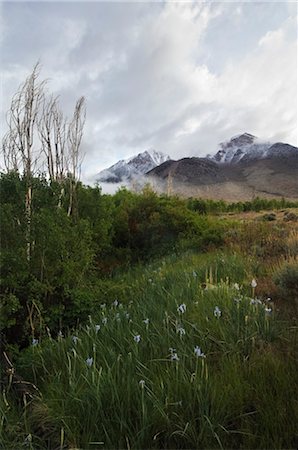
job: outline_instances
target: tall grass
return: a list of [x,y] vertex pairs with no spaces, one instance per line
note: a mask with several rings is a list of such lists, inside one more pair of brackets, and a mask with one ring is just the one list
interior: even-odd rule
[[[39,387],[43,397],[33,402],[27,420],[26,436],[31,435],[33,448],[54,448],[54,443],[62,448],[122,448],[133,449],[156,448],[293,448],[296,444],[297,403],[295,397],[296,362],[293,351],[296,344],[297,330],[286,326],[277,319],[273,306],[256,298],[251,283],[254,262],[234,254],[208,255],[189,255],[168,258],[158,264],[133,270],[119,278],[119,298],[105,296],[100,307],[90,316],[88,325],[64,332],[65,336],[49,337],[42,342],[29,348],[20,359],[18,370]],[[2,416],[3,428],[10,421],[5,412]],[[14,448],[7,443],[7,448]]]

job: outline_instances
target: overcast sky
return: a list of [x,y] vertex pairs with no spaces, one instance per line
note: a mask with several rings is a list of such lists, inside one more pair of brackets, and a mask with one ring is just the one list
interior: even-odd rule
[[247,131],[262,138],[297,145],[297,2],[185,2],[21,2],[7,1],[1,3],[1,121],[10,103],[11,96],[30,72],[38,59],[42,65],[42,77],[49,78],[48,90],[60,94],[62,107],[70,115],[77,98],[83,94],[88,102],[83,148],[86,154],[83,165],[83,180],[87,182],[94,174],[116,162],[150,148],[154,148],[176,158],[187,156],[204,156],[215,151],[218,143],[236,134]]

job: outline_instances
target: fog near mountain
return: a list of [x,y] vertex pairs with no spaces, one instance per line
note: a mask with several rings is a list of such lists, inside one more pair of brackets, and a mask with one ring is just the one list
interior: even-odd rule
[[219,150],[213,155],[209,155],[205,158],[183,158],[179,160],[166,162],[150,171],[147,175],[153,186],[158,178],[159,192],[169,192],[184,196],[190,196],[206,198],[222,199],[230,201],[250,200],[256,196],[268,198],[281,197],[292,199],[298,199],[298,148],[285,143],[271,143],[261,141],[256,137],[248,133],[244,133],[233,137],[229,140],[219,144]]
[[[219,144],[218,149],[213,155],[207,154],[205,158],[195,157],[186,157],[176,160],[171,160],[168,156],[154,150],[150,152],[146,151],[124,161],[119,161],[108,169],[101,172],[97,178],[104,192],[111,193],[124,186],[137,191],[149,183],[154,190],[161,193],[165,192],[188,196],[222,199],[233,201],[244,200],[249,200],[257,195],[269,198],[275,197],[298,198],[298,148],[285,143],[274,143],[262,140],[251,134],[246,132],[237,135]],[[154,166],[148,170],[149,165]]]

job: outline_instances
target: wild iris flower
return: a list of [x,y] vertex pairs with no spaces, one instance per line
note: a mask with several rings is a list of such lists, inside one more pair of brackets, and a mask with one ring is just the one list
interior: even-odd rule
[[199,357],[202,358],[206,358],[205,354],[202,352],[200,347],[196,346],[194,349],[194,352],[195,356],[199,358]]
[[183,327],[179,326],[176,330],[177,334],[179,334],[181,336],[185,335],[186,333],[185,329]]
[[257,285],[257,283],[255,279],[252,279],[251,284],[252,288],[255,288]]
[[171,356],[171,361],[179,361],[179,357],[178,357],[177,353],[172,353]]
[[186,311],[186,306],[184,303],[180,305],[179,306],[177,309],[178,312],[184,314]]
[[214,310],[214,315],[216,318],[220,318],[221,314],[222,314],[221,311],[217,305]]
[[88,367],[91,367],[93,363],[93,357],[89,357],[86,359],[86,363]]

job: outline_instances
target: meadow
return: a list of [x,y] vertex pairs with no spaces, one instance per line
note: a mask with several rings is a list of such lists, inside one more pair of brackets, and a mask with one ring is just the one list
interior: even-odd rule
[[[297,208],[275,210],[276,220],[266,218],[267,212],[260,208],[246,216],[242,208],[222,207],[202,212],[187,210],[182,200],[161,198],[152,193],[134,194],[119,192],[113,199],[115,211],[114,236],[109,253],[105,244],[100,247],[101,260],[92,252],[92,262],[89,272],[80,272],[79,260],[68,259],[68,266],[59,266],[61,276],[69,284],[68,270],[78,285],[55,303],[50,303],[44,287],[46,283],[54,290],[58,275],[44,263],[43,279],[37,279],[40,273],[39,257],[47,258],[40,249],[32,261],[30,282],[23,276],[12,281],[8,271],[2,275],[7,290],[2,291],[5,351],[6,367],[2,366],[0,409],[1,449],[187,449],[192,448],[213,449],[296,449],[298,442],[297,428],[298,418],[297,384],[298,223],[295,219]],[[129,245],[120,247],[124,234],[124,204],[131,235],[135,234]],[[9,233],[4,240],[4,257],[12,265],[5,239],[10,240]],[[41,217],[36,214],[36,248],[39,239],[38,222]],[[56,236],[55,254],[50,258],[57,258],[60,243]],[[147,238],[153,230],[157,232],[149,247]],[[76,220],[67,231],[83,226]],[[116,265],[112,253],[116,252],[122,264]],[[64,220],[59,216],[56,223],[57,231]],[[7,300],[18,300],[15,310]],[[283,220],[290,211],[293,220]],[[50,235],[44,245],[53,245]],[[99,197],[102,205],[111,200]],[[91,241],[98,231],[95,224]],[[62,301],[70,304],[61,309]],[[36,277],[33,291],[32,274]],[[22,327],[22,334],[13,331]],[[20,239],[20,249],[26,240]],[[75,232],[69,238],[77,239]]]

